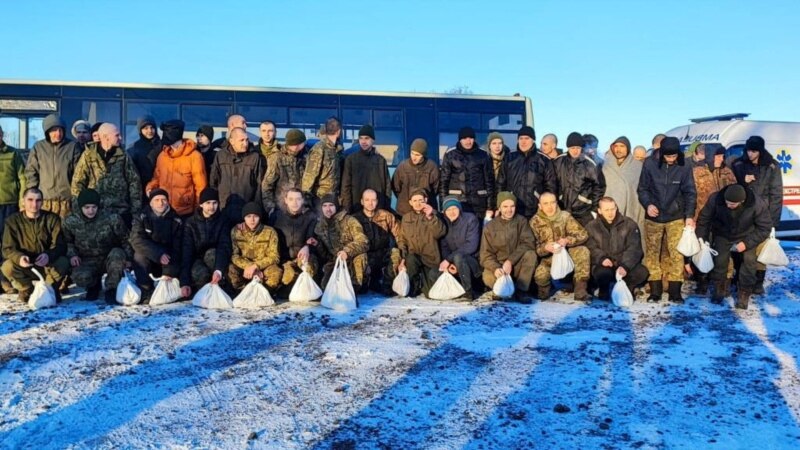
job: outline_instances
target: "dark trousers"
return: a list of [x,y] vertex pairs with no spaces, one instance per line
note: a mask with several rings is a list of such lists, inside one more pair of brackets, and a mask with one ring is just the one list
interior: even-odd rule
[[[0,205],[0,237],[2,237],[4,231],[4,227],[6,219],[12,214],[16,213],[20,210],[18,204],[9,204],[7,205]],[[4,275],[0,274],[0,283],[2,283],[4,291],[11,288],[10,282],[6,280]],[[3,259],[6,257],[3,255]]]
[[410,253],[405,256],[405,267],[411,283],[411,291],[410,295],[416,295],[421,291],[426,296],[438,277],[438,267],[431,268],[426,266],[422,261],[421,257],[416,254]]
[[467,293],[471,293],[473,281],[478,274],[479,276],[481,269],[477,260],[474,256],[468,255],[457,254],[452,257],[451,263],[456,266],[458,272],[457,276],[463,287]]
[[[601,297],[607,298],[610,291],[610,285],[616,282],[616,272],[619,266],[608,267],[604,267],[600,265],[596,265],[591,269],[592,276],[596,283],[599,289]],[[634,288],[641,286],[647,281],[649,274],[648,269],[641,264],[638,264],[631,269],[623,279],[630,291],[633,292]]]
[[[713,239],[713,244],[712,248],[718,252],[718,255],[714,256],[714,267],[710,274],[710,281],[721,281],[726,279],[729,261],[731,254],[731,246],[740,241],[732,241],[722,236],[715,236]],[[739,287],[743,289],[752,289],[756,282],[757,258],[756,247],[749,248],[744,252],[739,254],[741,258],[741,264],[737,271]]]
[[163,275],[174,277],[178,277],[180,273],[180,264],[174,256],[171,256],[170,264],[166,265],[162,265],[159,261],[152,261],[145,255],[138,252],[134,252],[133,263],[133,267],[137,283],[140,287],[146,290],[152,290],[154,287],[154,281],[148,276],[152,273],[154,277],[159,277]]

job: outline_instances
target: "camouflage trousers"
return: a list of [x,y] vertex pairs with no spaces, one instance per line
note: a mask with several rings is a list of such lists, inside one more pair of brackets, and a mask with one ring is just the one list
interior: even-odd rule
[[[282,286],[291,286],[296,280],[302,272],[302,268],[295,258],[294,260],[287,261],[282,264],[283,272],[281,282]],[[306,270],[313,278],[316,274],[318,270],[318,263],[316,257],[310,254],[306,267]]]
[[368,263],[368,279],[369,287],[374,290],[382,288],[386,289],[391,288],[392,283],[397,274],[399,265],[402,258],[399,249],[395,248],[389,248],[389,249],[373,251],[367,253]]
[[[24,268],[12,261],[7,259],[0,265],[0,270],[6,279],[10,281],[13,287],[19,291],[29,291],[33,289],[33,281],[38,281],[38,277],[32,272],[31,268]],[[39,267],[35,268],[45,277],[47,284],[53,284],[60,283],[69,272],[70,268],[70,263],[68,259],[62,256],[51,262],[44,268]]]
[[216,248],[209,248],[204,254],[202,259],[197,259],[193,261],[190,272],[191,280],[191,286],[193,290],[197,290],[206,284],[210,282],[214,270],[216,259]]
[[[525,252],[517,264],[512,267],[512,272],[511,276],[515,283],[516,289],[521,292],[528,292],[534,277],[534,273],[536,269],[538,260],[537,254],[533,249]],[[493,270],[484,269],[482,275],[482,280],[488,289],[492,289],[497,279]]]
[[[368,266],[368,258],[366,253],[365,253],[352,257],[348,257],[347,262],[347,267],[350,274],[353,286],[356,291],[363,286],[367,274]],[[330,277],[335,265],[335,259],[326,263],[323,267],[323,278],[321,287],[324,289]]]
[[[666,223],[659,223],[649,220],[645,221],[646,246],[645,251],[644,264],[650,273],[648,281],[662,281],[662,273],[667,281],[678,282],[684,282],[684,256],[676,250],[685,226],[683,220],[679,219]],[[662,241],[665,235],[667,240]]]
[[105,283],[106,289],[115,289],[119,283],[123,275],[126,264],[127,257],[124,251],[120,248],[113,248],[105,258],[81,258],[81,264],[77,267],[72,267],[71,276],[76,285],[85,289],[94,286],[99,286],[103,273],[107,274]]
[[43,200],[42,208],[43,210],[51,212],[60,216],[63,221],[68,215],[71,211],[72,204],[70,200],[48,199]]
[[[280,266],[276,265],[271,265],[262,270],[263,277],[261,281],[263,285],[270,289],[276,289],[280,284],[283,272]],[[232,264],[228,267],[228,278],[234,290],[238,291],[244,288],[251,280],[244,277],[244,270]]]
[[[574,265],[573,277],[575,281],[588,281],[590,273],[590,253],[588,248],[584,246],[576,246],[567,249],[568,253],[573,261]],[[553,255],[540,259],[534,275],[535,283],[539,286],[548,286],[551,282],[551,271]]]

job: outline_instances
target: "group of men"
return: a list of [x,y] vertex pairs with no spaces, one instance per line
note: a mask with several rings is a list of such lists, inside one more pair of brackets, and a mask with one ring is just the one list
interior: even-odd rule
[[455,148],[446,152],[439,166],[429,156],[426,140],[415,139],[409,155],[390,176],[386,159],[375,149],[375,130],[369,124],[359,128],[357,151],[344,156],[340,120],[332,117],[321,127],[319,140],[307,151],[305,133],[291,128],[279,144],[274,122],[259,124],[260,141],[250,144],[244,116],[230,116],[226,138],[215,140],[212,126],[199,127],[194,140],[185,138],[185,124],[176,119],[157,124],[149,115],[137,120],[139,139],[125,151],[116,124],[77,122],[71,129],[76,141],[67,139],[65,123],[54,113],[43,120],[45,138],[34,146],[26,162],[0,139],[0,226],[3,230],[3,290],[29,297],[37,266],[55,287],[64,290],[71,280],[87,291],[87,298],[99,298],[103,273],[106,299],[110,301],[125,269],[132,269],[146,300],[155,288],[150,275],[179,278],[185,298],[210,281],[235,293],[256,277],[270,290],[286,293],[303,270],[326,283],[338,258],[346,261],[356,290],[390,294],[393,278],[404,269],[411,279],[411,295],[426,294],[441,273],[452,273],[465,288],[461,300],[472,300],[506,274],[514,280],[517,301],[550,298],[554,287],[551,270],[555,255],[565,251],[575,265],[567,285],[576,300],[589,300],[591,291],[604,300],[619,275],[632,291],[646,283],[650,301],[660,301],[666,281],[669,301],[682,302],[681,289],[686,273],[694,273],[699,294],[708,290],[709,280],[675,251],[684,227],[697,227],[697,235],[710,240],[718,253],[710,279],[715,303],[726,295],[734,272],[731,253],[737,254],[738,306],[745,306],[751,293],[763,293],[764,268],[755,263],[757,248],[780,219],[781,175],[759,136],[748,139],[745,154],[728,168],[723,150],[705,156],[703,145],[692,145],[690,159],[685,158],[677,138],[655,136],[652,155],[633,150],[627,137],[615,139],[604,157],[597,154],[597,138],[572,132],[562,153],[553,134],[546,135],[537,150],[533,127],[520,128],[514,152],[499,133],[490,133],[483,151],[470,127],[461,128]]

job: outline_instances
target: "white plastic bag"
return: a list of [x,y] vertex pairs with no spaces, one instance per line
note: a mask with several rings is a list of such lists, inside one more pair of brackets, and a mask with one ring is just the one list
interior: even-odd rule
[[626,308],[632,306],[634,301],[633,296],[626,284],[623,280],[623,278],[618,272],[616,275],[616,282],[612,290],[611,295],[613,303],[617,306]]
[[136,285],[135,281],[132,277],[130,271],[125,270],[124,275],[117,287],[116,292],[116,302],[125,306],[130,306],[138,304],[141,300],[141,289]]
[[302,272],[298,277],[289,295],[289,302],[309,302],[320,298],[323,294],[323,292],[307,271],[305,265],[303,265]]
[[273,305],[276,303],[266,288],[258,277],[254,277],[237,296],[233,299],[233,306],[237,308],[252,309],[256,309]]
[[692,256],[692,261],[701,273],[709,273],[714,267],[714,259],[713,257],[718,255],[718,252],[710,247],[710,244],[701,238],[699,242],[701,248],[699,252]]
[[229,309],[233,308],[233,303],[228,295],[222,289],[218,284],[207,283],[194,295],[192,302],[193,305],[203,308],[212,309]]
[[351,280],[347,264],[343,259],[337,257],[334,269],[329,279],[322,297],[321,304],[325,307],[339,311],[351,311],[357,308],[357,300]]
[[676,248],[677,251],[687,257],[692,257],[700,251],[701,247],[697,237],[695,233],[695,229],[690,227],[685,227],[681,237]]
[[554,280],[560,280],[566,277],[574,270],[574,263],[566,248],[554,243],[556,250],[552,257],[551,266],[551,278]]
[[449,272],[445,271],[439,275],[437,280],[431,288],[428,294],[428,298],[436,300],[451,300],[465,294],[465,291],[463,287]]
[[181,293],[179,280],[176,278],[171,278],[168,280],[164,276],[156,278],[150,273],[150,278],[157,283],[148,305],[155,306],[168,304],[174,302],[182,297]]
[[501,298],[508,298],[512,296],[515,292],[515,288],[514,283],[510,275],[506,274],[496,280],[493,287],[493,293],[497,296]]
[[410,280],[408,275],[405,269],[401,269],[393,281],[392,285],[392,289],[398,296],[403,297],[408,297],[410,290]]
[[784,251],[780,245],[780,241],[775,236],[775,228],[772,228],[770,235],[757,259],[757,261],[765,265],[774,266],[787,266],[789,262],[787,257]]
[[33,268],[32,271],[39,279],[38,281],[33,281],[34,288],[28,300],[28,306],[33,310],[52,307],[56,306],[56,297],[54,289],[48,284],[43,276],[37,269]]

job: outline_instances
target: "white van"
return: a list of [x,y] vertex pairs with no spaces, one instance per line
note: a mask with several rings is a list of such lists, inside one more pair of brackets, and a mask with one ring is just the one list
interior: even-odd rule
[[732,114],[728,115],[691,119],[691,124],[677,127],[664,134],[680,139],[683,151],[696,140],[706,144],[706,154],[712,154],[719,145],[726,147],[726,160],[741,156],[746,140],[753,135],[758,135],[764,138],[766,148],[779,164],[783,179],[783,208],[780,225],[777,231],[778,236],[800,236],[800,123],[744,120],[750,114]]

